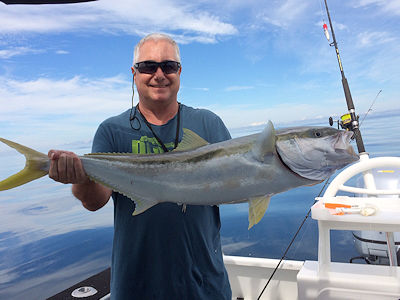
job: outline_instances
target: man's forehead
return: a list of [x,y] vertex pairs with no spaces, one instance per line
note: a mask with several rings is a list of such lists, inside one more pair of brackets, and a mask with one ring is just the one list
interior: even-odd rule
[[176,59],[177,57],[174,45],[172,44],[167,40],[160,39],[162,40],[148,40],[146,41],[140,46],[139,51],[140,60],[147,59],[146,57],[149,56],[164,56],[168,59]]
[[173,50],[174,50],[174,46],[167,40],[147,40],[141,45],[139,49],[142,51],[145,51],[149,49],[160,48],[170,48]]

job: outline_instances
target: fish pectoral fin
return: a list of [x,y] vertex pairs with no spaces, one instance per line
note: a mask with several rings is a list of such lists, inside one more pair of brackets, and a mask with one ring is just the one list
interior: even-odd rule
[[135,204],[135,209],[133,213],[132,212],[132,216],[135,216],[142,213],[148,209],[159,203],[156,201],[148,200],[135,198],[131,198],[132,200]]
[[266,128],[261,132],[253,147],[252,152],[255,158],[259,161],[264,161],[264,157],[269,153],[273,153],[275,151],[276,143],[276,136],[274,127],[271,121],[268,121]]
[[249,225],[248,229],[249,229],[260,221],[264,215],[269,205],[270,201],[270,196],[268,195],[266,196],[256,197],[252,198],[248,201],[249,205],[249,213],[248,217],[249,221]]
[[182,140],[174,151],[186,151],[198,148],[205,145],[209,144],[208,142],[194,132],[186,128],[183,128],[183,136]]

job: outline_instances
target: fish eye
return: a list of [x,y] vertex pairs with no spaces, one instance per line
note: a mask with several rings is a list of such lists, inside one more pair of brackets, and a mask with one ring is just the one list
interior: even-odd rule
[[314,133],[315,137],[319,138],[319,137],[323,136],[322,135],[320,131],[315,131]]

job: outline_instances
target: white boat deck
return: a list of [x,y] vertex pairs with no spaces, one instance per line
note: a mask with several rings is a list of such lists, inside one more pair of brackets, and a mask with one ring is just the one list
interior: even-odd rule
[[[382,300],[400,300],[400,267],[358,264],[336,263],[330,263],[329,271],[322,275],[319,271],[317,261],[283,261],[259,300],[284,300],[311,299]],[[224,260],[232,288],[232,299],[257,300],[270,276],[280,260],[271,259],[225,256]]]
[[[248,257],[232,256],[224,256],[225,266],[227,270],[232,290],[232,299],[257,299],[263,290],[265,285],[279,262],[277,259],[252,258]],[[283,300],[298,299],[297,276],[304,263],[303,261],[292,261],[288,260],[282,262],[265,291],[260,299],[268,299]]]

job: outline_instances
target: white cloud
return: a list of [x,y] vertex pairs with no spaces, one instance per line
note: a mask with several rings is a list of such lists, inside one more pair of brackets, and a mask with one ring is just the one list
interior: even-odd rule
[[209,90],[209,88],[194,88],[192,89],[206,92],[210,91]]
[[387,13],[394,15],[400,15],[400,1],[396,0],[358,0],[353,3],[355,8],[362,7],[375,6],[379,7],[382,12]]
[[389,34],[390,33],[384,32],[361,32],[363,33],[359,33],[357,37],[359,41],[358,45],[363,46],[374,46],[387,43],[395,40],[397,39]]
[[279,5],[274,6],[270,4],[260,15],[259,13],[259,18],[263,20],[263,21],[284,29],[288,28],[291,23],[295,20],[303,16],[309,5],[307,1],[287,0],[283,2],[278,1]]
[[254,86],[228,86],[230,87],[226,87],[224,90],[228,92],[235,91],[245,90],[254,89]]
[[0,52],[0,59],[7,59],[16,56],[24,55],[29,54],[43,53],[45,51],[43,50],[34,49],[27,47],[11,47],[7,49],[1,49]]
[[387,0],[358,0],[356,1],[355,2],[355,7],[359,7],[366,6],[373,4],[379,4],[384,2]]
[[[24,32],[39,33],[44,33],[74,31],[81,31],[117,33],[124,33],[136,35],[142,35],[156,31],[168,31],[171,35],[175,34],[178,41],[188,42],[195,41],[206,43],[215,42],[218,35],[232,35],[237,33],[237,29],[232,25],[223,21],[217,16],[204,10],[193,4],[186,4],[186,2],[174,1],[150,0],[144,1],[136,0],[132,1],[122,0],[117,2],[104,0],[95,2],[63,6],[61,10],[59,5],[43,6],[5,6],[0,12],[0,31],[4,33],[20,33]],[[174,31],[184,31],[180,35]]]
[[334,28],[337,30],[345,30],[349,28],[344,24],[340,23],[339,23],[334,21],[333,24]]
[[[0,78],[0,124],[1,136],[12,140],[21,141],[33,147],[38,146],[46,148],[79,140],[87,140],[92,138],[99,123],[110,116],[119,114],[130,107],[131,87],[130,79],[119,76],[104,78],[91,79],[80,76],[76,76],[64,80],[44,78],[28,81],[19,81],[14,79]],[[312,118],[318,115],[324,115],[328,117],[325,105],[292,104],[281,101],[275,104],[256,105],[252,104],[209,105],[205,107],[219,114],[229,128],[236,128],[253,124],[260,124],[271,119],[275,124],[294,120]],[[330,112],[342,111],[343,105],[342,101],[336,101],[334,105],[330,105]],[[232,86],[231,90],[247,88],[244,86]],[[200,106],[197,102],[193,106]]]
[[20,81],[4,77],[0,78],[0,127],[3,138],[24,138],[39,144],[39,140],[35,141],[35,136],[41,138],[41,142],[47,141],[51,136],[53,144],[62,143],[91,138],[100,122],[113,115],[119,114],[129,108],[131,103],[131,84],[130,79],[120,76],[92,79],[77,76],[65,80],[59,79],[40,78],[29,81]]
[[58,50],[54,52],[57,54],[64,55],[65,54],[69,54],[69,51],[63,50]]

